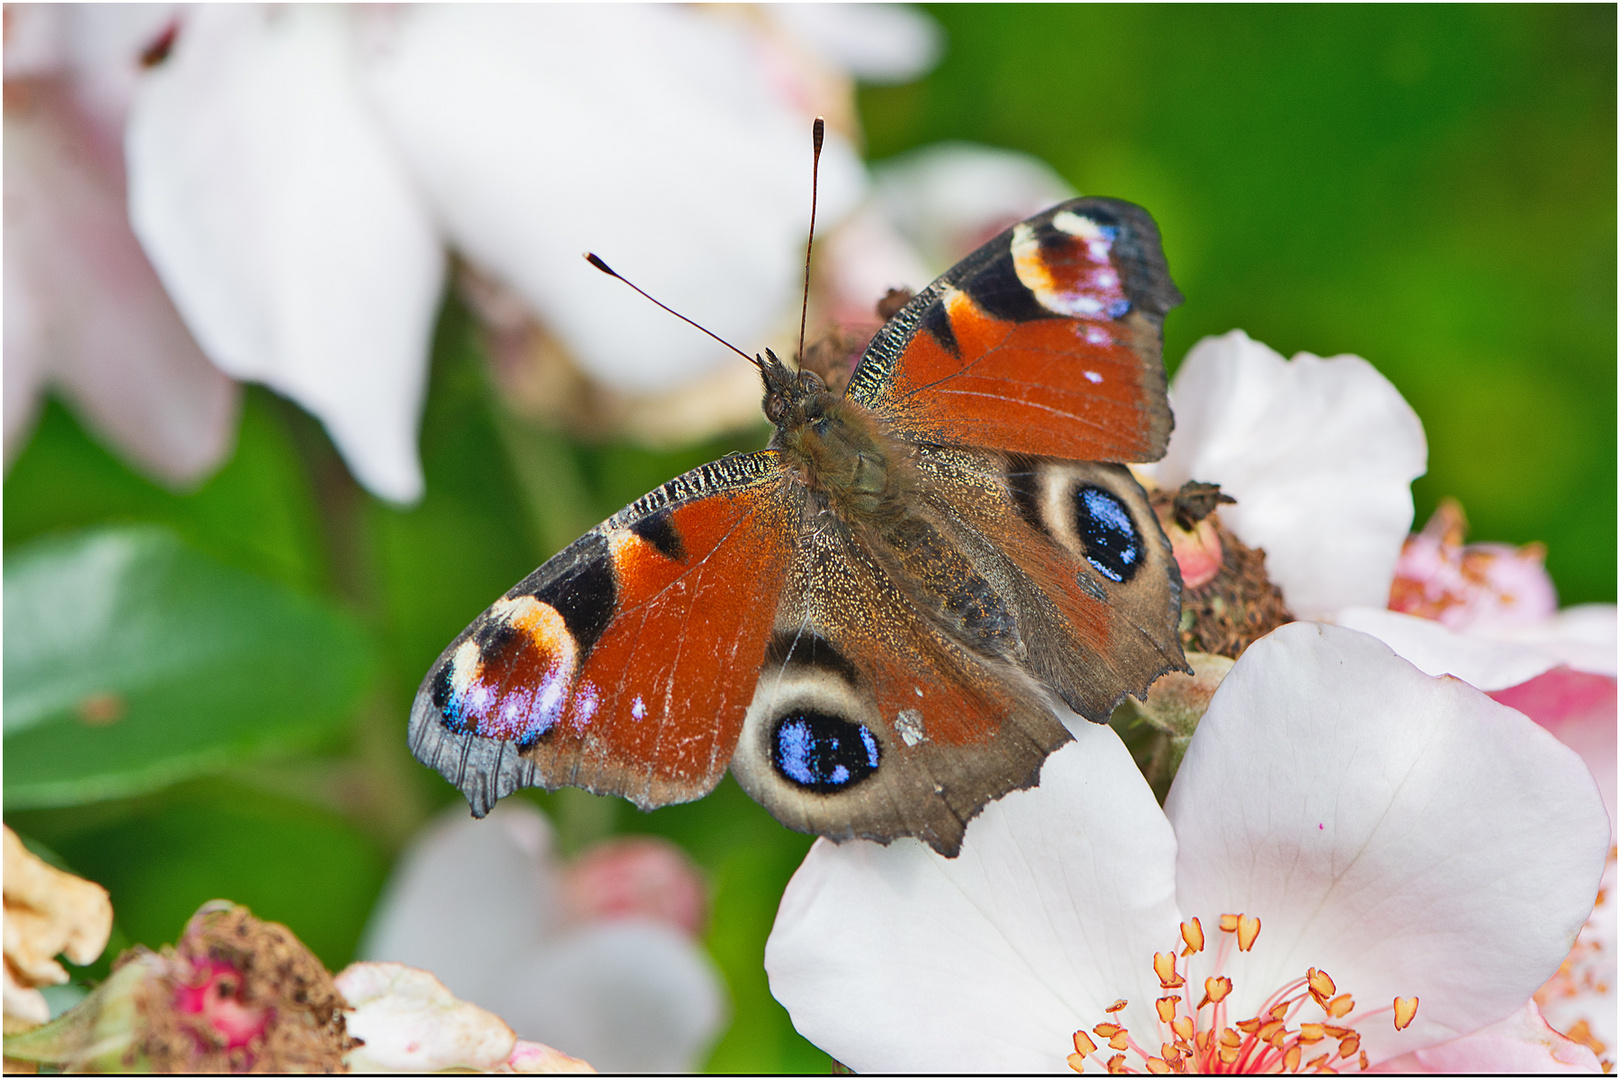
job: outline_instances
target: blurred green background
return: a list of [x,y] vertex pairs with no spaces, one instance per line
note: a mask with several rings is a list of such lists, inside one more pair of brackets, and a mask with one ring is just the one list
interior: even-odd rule
[[[1166,354],[1173,366],[1198,337],[1239,327],[1282,352],[1363,354],[1394,382],[1422,418],[1430,439],[1430,473],[1416,484],[1419,524],[1442,495],[1461,498],[1478,540],[1543,541],[1564,603],[1615,599],[1616,8],[1612,7],[938,7],[949,48],[937,70],[916,84],[859,91],[870,160],[948,138],[1025,150],[1049,162],[1085,193],[1128,197],[1155,213],[1186,305],[1168,318]],[[196,493],[174,496],[127,469],[54,402],[6,479],[6,821],[112,891],[122,941],[169,942],[199,902],[224,895],[289,925],[334,968],[348,961],[394,852],[428,814],[460,797],[406,754],[403,718],[420,677],[445,643],[492,600],[572,536],[666,478],[728,449],[758,446],[764,428],[673,454],[579,443],[508,418],[494,397],[472,320],[453,300],[442,315],[422,440],[428,495],[409,511],[384,506],[356,488],[316,422],[265,390],[249,390],[236,457]],[[679,841],[708,872],[716,893],[709,946],[731,985],[735,1021],[709,1062],[714,1070],[827,1071],[829,1059],[799,1038],[767,992],[760,958],[778,897],[809,842],[782,829],[727,780],[710,799],[649,814],[575,792],[539,795],[571,850],[613,831],[656,831]],[[119,641],[113,704],[51,702],[73,687],[62,649]],[[96,617],[21,602],[93,563],[100,593],[120,599]],[[145,620],[146,633],[122,634],[119,611]]]

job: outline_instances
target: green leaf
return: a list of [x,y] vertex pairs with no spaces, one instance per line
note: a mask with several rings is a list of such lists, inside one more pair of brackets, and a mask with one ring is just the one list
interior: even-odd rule
[[317,600],[208,559],[159,526],[105,528],[37,542],[7,558],[5,566],[4,721],[6,808],[70,805],[150,791],[184,778],[295,745],[309,745],[342,730],[366,687],[371,665],[367,641],[351,619]]

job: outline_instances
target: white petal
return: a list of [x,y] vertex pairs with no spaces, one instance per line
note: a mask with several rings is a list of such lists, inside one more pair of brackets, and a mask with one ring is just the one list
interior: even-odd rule
[[523,1038],[545,1042],[606,1072],[689,1072],[699,1070],[713,1042],[723,1028],[728,1010],[722,979],[707,955],[673,928],[648,921],[626,920],[592,924],[546,947],[518,952],[508,966],[505,982],[486,1002],[507,1019]]
[[[398,861],[372,916],[359,952],[364,959],[395,961],[434,972],[456,995],[501,1013],[499,994],[513,955],[530,951],[557,933],[561,917],[551,827],[538,809],[507,799],[482,820],[473,820],[463,807],[452,807],[416,836]],[[469,883],[476,883],[475,903],[470,901]]]
[[[1293,623],[1252,645],[1219,688],[1194,737],[1165,806],[1179,843],[1177,896],[1188,914],[1247,913],[1263,920],[1255,951],[1227,963],[1236,986],[1232,1016],[1250,1016],[1264,997],[1314,966],[1329,973],[1359,1004],[1352,1016],[1374,1061],[1455,1038],[1509,1015],[1559,966],[1591,906],[1607,850],[1608,824],[1595,784],[1577,755],[1532,722],[1455,679],[1431,679],[1364,634],[1314,623]],[[1388,1005],[1396,995],[1420,997],[1416,1020],[1403,1034],[1394,1031]]]
[[6,313],[5,327],[6,443],[8,453],[19,447],[29,425],[38,386],[46,381],[59,387],[92,428],[144,470],[171,484],[193,484],[216,468],[234,443],[238,402],[237,386],[206,360],[179,317],[128,226],[117,143],[106,143],[61,82],[32,84],[8,109],[4,128]]
[[855,1071],[1065,1071],[1073,1031],[1099,1023],[1116,997],[1131,1002],[1124,1024],[1153,1022],[1153,953],[1177,942],[1171,869],[1176,841],[1119,738],[1107,726],[1092,726],[1046,760],[1039,787],[1005,795],[969,823],[960,856],[946,860],[910,838],[889,844],[818,840],[786,890],[764,958],[773,995],[788,1008],[797,1030]]
[[[798,295],[810,198],[809,114],[801,115],[775,92],[753,50],[748,30],[736,22],[673,6],[451,5],[405,9],[395,38],[370,68],[375,97],[451,237],[466,255],[520,293],[590,374],[618,390],[658,392],[740,359],[586,264],[580,255],[589,249],[662,301],[751,353]],[[822,159],[819,223],[829,227],[859,199],[864,179],[848,143],[830,133]]]
[[1364,359],[1346,355],[1323,359],[1304,352],[1289,361],[1236,329],[1222,337],[1204,339],[1188,353],[1169,392],[1176,424],[1167,455],[1154,471],[1159,485],[1174,489],[1188,480],[1215,482],[1239,501],[1220,510],[1222,519],[1245,544],[1266,549],[1267,571],[1296,615],[1311,618],[1350,605],[1385,606],[1397,559],[1413,519],[1410,482],[1426,470],[1426,445],[1420,421],[1392,384]]
[[353,963],[335,978],[337,988],[352,1009],[346,1016],[347,1030],[364,1044],[344,1057],[354,1072],[433,1072],[456,1068],[483,1071],[499,1066],[511,1053],[517,1041],[514,1032],[500,1017],[457,998],[431,973],[397,963]]
[[211,359],[237,378],[258,380],[291,397],[321,419],[358,480],[383,497],[406,502],[419,496],[422,483],[416,443],[432,328],[442,284],[443,260],[427,213],[353,86],[351,29],[346,11],[320,7],[259,8],[224,5],[196,8],[168,61],[152,72],[132,106],[127,143],[132,222],[176,304]]
[[64,11],[64,50],[77,98],[111,136],[121,136],[127,112],[146,69],[142,55],[185,17],[186,5],[158,3],[97,3],[69,5]]
[[874,83],[901,83],[916,79],[933,67],[944,49],[944,36],[938,24],[920,10],[895,4],[764,4],[763,13],[780,21],[803,44],[862,81]]
[[878,203],[904,236],[929,258],[936,276],[1005,228],[1076,194],[1070,185],[1046,163],[1029,155],[971,143],[953,141],[926,146],[889,160],[875,170],[874,185]]
[[[1564,663],[1581,670],[1613,675],[1615,668],[1615,650],[1573,635],[1557,633],[1552,625],[1508,640],[1482,631],[1458,632],[1435,621],[1380,608],[1350,607],[1333,614],[1331,622],[1377,637],[1405,659],[1430,675],[1450,674],[1486,691],[1515,686]],[[1609,627],[1613,627],[1611,606]]]
[[64,5],[47,3],[17,3],[5,5],[5,14],[3,64],[5,81],[49,76],[61,73],[67,66],[67,29],[65,23],[72,9]]

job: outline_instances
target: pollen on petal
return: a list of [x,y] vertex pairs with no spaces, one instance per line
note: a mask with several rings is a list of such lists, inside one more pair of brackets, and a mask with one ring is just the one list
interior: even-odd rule
[[1159,1018],[1163,1023],[1170,1024],[1175,1020],[1177,1007],[1180,1000],[1178,996],[1167,996],[1156,1000],[1155,1005]]
[[1259,918],[1240,914],[1236,930],[1238,938],[1238,946],[1240,951],[1246,952],[1251,950],[1261,929],[1261,923]]
[[1097,1048],[1095,1042],[1082,1030],[1074,1033],[1073,1041],[1077,1054],[1084,1056],[1095,1052]]
[[1186,946],[1182,952],[1182,957],[1198,953],[1204,949],[1205,941],[1199,918],[1195,917],[1189,921],[1180,923],[1180,932]]
[[1397,1030],[1404,1030],[1412,1021],[1415,1016],[1419,1002],[1419,998],[1415,997],[1395,997],[1394,1002],[1394,1025]]
[[[1341,994],[1327,1002],[1323,1007],[1330,1017],[1337,1019],[1346,1015],[1354,1009],[1354,1001],[1351,994]],[[1413,1003],[1413,1011],[1415,1012],[1415,999],[1410,999]]]
[[1128,1003],[1126,999],[1117,999],[1114,1003],[1105,1009],[1105,1013],[1113,1014],[1125,1009]]
[[1160,981],[1162,989],[1171,989],[1185,985],[1185,979],[1176,973],[1175,966],[1176,957],[1174,952],[1155,953],[1153,964],[1154,970]]

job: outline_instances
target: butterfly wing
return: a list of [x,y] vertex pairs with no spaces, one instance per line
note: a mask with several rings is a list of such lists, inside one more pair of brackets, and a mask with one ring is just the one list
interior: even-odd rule
[[698,798],[714,787],[732,754],[767,645],[802,501],[803,490],[785,482],[775,451],[724,457],[665,484],[580,538],[508,592],[451,643],[427,675],[413,703],[409,735],[412,752],[463,791],[478,817],[517,787],[570,785],[626,797],[643,808]]
[[1162,317],[1182,300],[1169,276],[1155,223],[1145,210],[1117,199],[1083,198],[1067,202],[1019,224],[989,242],[908,302],[875,337],[853,372],[846,396],[876,412],[902,437],[915,442],[983,447],[1081,461],[1142,462],[1162,457],[1172,428],[1162,360]]
[[[730,768],[741,785],[788,827],[841,840],[856,837],[885,841],[915,835],[949,857],[957,854],[966,823],[991,799],[1037,782],[1044,757],[1071,737],[1043,701],[1039,690],[995,649],[999,613],[990,607],[967,617],[972,643],[920,605],[912,577],[850,524],[831,514],[809,512],[789,571],[766,657]],[[945,574],[964,569],[936,547],[932,554],[946,559]],[[958,591],[964,597],[976,589],[970,570]]]

